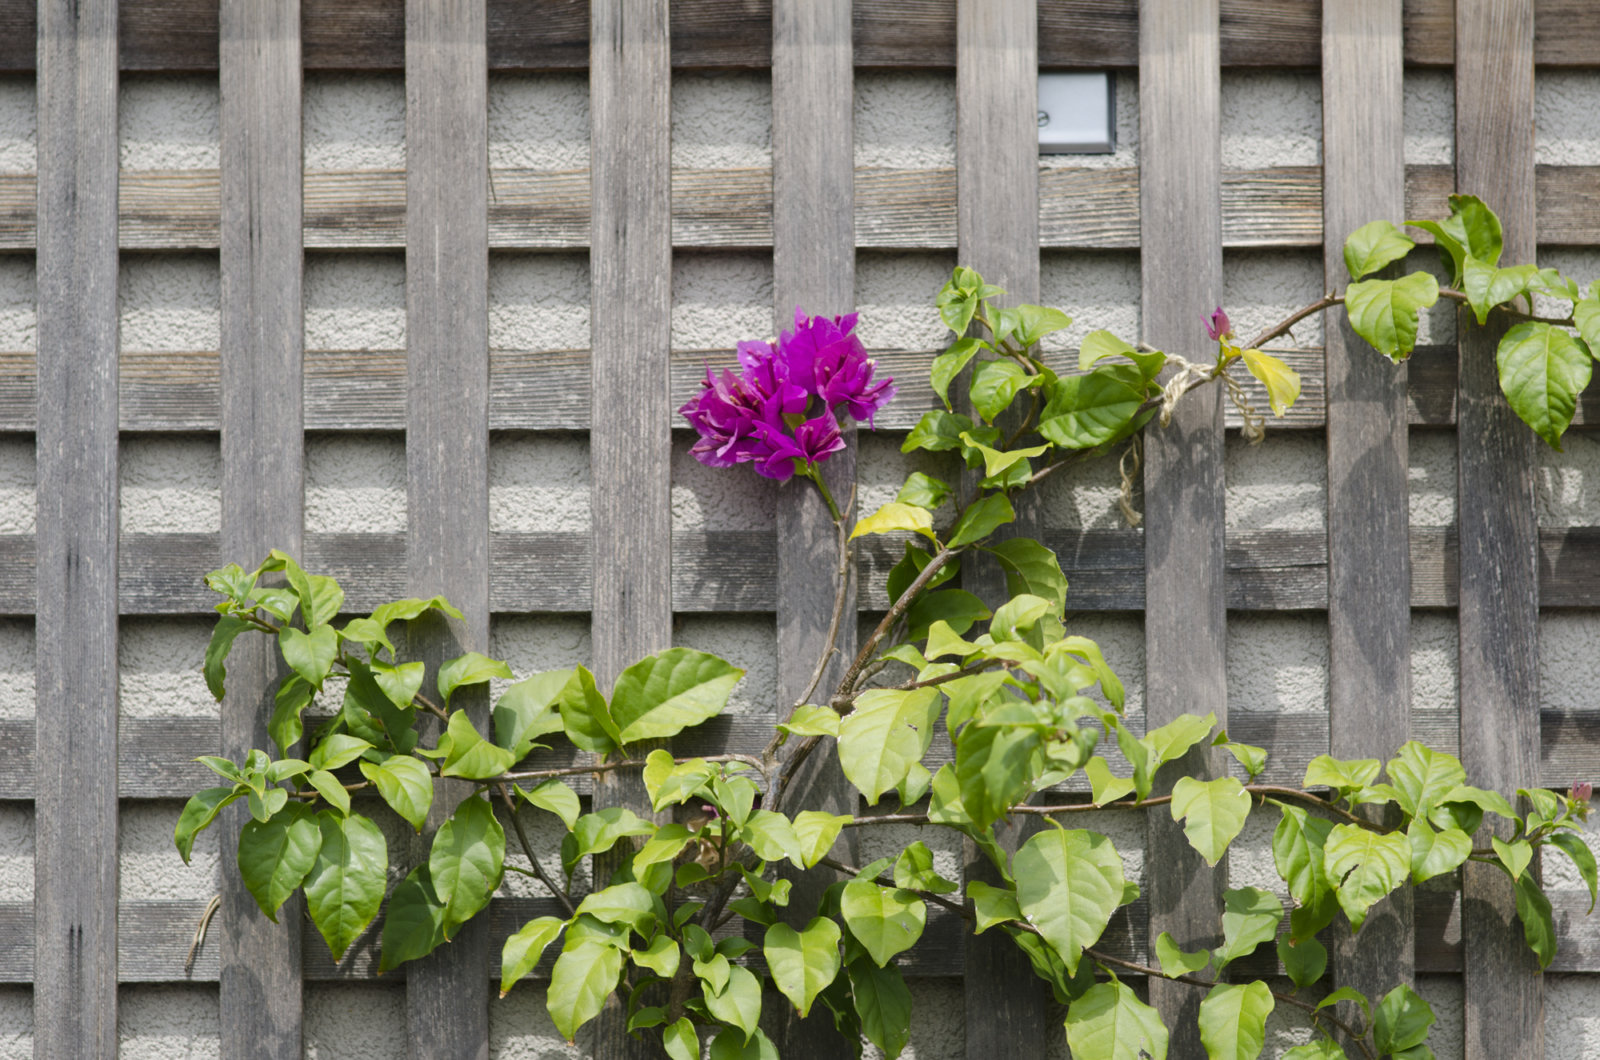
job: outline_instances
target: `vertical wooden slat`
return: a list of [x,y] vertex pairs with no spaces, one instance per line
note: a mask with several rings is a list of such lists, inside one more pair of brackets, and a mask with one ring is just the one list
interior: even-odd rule
[[[669,379],[671,269],[670,198],[670,63],[667,0],[593,0],[590,62],[592,188],[591,263],[592,424],[591,435],[593,569],[592,640],[596,676],[607,689],[623,669],[641,656],[669,647],[671,636],[670,416]],[[596,1023],[595,1055],[606,1060],[656,1052],[626,1034],[624,1010],[614,996]],[[637,774],[606,773],[595,779],[595,807],[621,805],[650,816],[649,799]],[[596,859],[597,877],[613,867],[603,859]]]
[[[1508,323],[1497,315],[1487,328],[1476,327],[1466,309],[1460,313],[1458,399],[1460,698],[1461,755],[1473,783],[1508,794],[1517,787],[1537,787],[1540,746],[1538,679],[1538,531],[1534,496],[1535,436],[1510,410],[1498,390],[1495,349]],[[1456,173],[1458,190],[1480,196],[1502,218],[1505,264],[1535,260],[1533,3],[1529,0],[1458,0],[1456,7]],[[1466,1055],[1471,1060],[1543,1057],[1542,986],[1535,959],[1523,941],[1510,886],[1501,872],[1489,865],[1469,863],[1464,867],[1463,917]]]
[[[300,19],[298,0],[265,5],[249,0],[225,0],[221,6],[220,57],[222,153],[221,282],[221,430],[224,557],[248,567],[276,547],[300,556],[303,521],[302,297],[301,92]],[[224,858],[220,988],[222,1051],[230,1057],[299,1058],[302,1048],[301,905],[287,902],[274,925],[258,911],[231,858]],[[251,748],[270,748],[267,731],[280,664],[272,640],[253,635],[237,642],[229,659],[229,693],[222,707],[222,755],[239,762]],[[248,818],[243,802],[226,810],[224,835],[234,837]]]
[[[775,326],[781,331],[792,327],[796,305],[813,315],[839,315],[854,309],[852,16],[850,0],[773,0],[773,216]],[[837,537],[825,504],[810,483],[796,478],[781,488],[778,510],[778,709],[783,712],[805,694],[827,636],[836,597]],[[844,778],[831,745],[813,754],[793,783],[790,808],[855,813],[854,790]],[[782,1017],[773,1021],[772,1037],[782,1055],[853,1057],[855,1048],[833,1029],[831,1018],[820,1009],[801,1022],[788,1004],[775,1005]],[[824,703],[838,682],[857,638],[853,575],[836,640],[839,652],[825,669],[810,701]],[[855,478],[856,442],[854,429],[847,431],[849,448],[832,456],[824,466],[824,477],[839,504],[847,503]],[[790,905],[799,926],[815,912],[825,880],[813,872],[799,877]],[[855,865],[853,830],[840,836],[833,855]]]
[[[1221,299],[1219,10],[1217,0],[1140,0],[1140,186],[1144,342],[1198,361],[1215,357],[1201,322]],[[1145,491],[1146,618],[1146,726],[1154,729],[1182,713],[1213,714],[1226,725],[1222,388],[1209,386],[1183,399],[1166,430],[1156,426],[1146,434]],[[1226,862],[1208,870],[1168,813],[1149,813],[1145,885],[1150,902],[1150,940],[1165,931],[1190,950],[1218,941],[1218,911],[1227,878]],[[1172,1031],[1172,1056],[1204,1056],[1196,1025],[1200,990],[1158,980],[1150,984],[1151,999]],[[1214,752],[1197,749],[1157,775],[1157,792],[1167,789],[1180,772],[1216,775],[1222,767]]]
[[42,0],[38,9],[38,316],[36,716],[34,1055],[47,1058],[114,1056],[117,1048],[117,536],[118,532],[117,249],[118,132],[117,11],[115,0]]
[[[1408,534],[1406,370],[1389,364],[1354,334],[1342,312],[1326,316],[1330,694],[1330,751],[1336,758],[1390,758],[1409,737],[1410,580]],[[1330,291],[1349,282],[1341,248],[1348,234],[1372,219],[1400,220],[1405,212],[1402,105],[1403,75],[1401,11],[1391,0],[1351,0],[1323,8],[1324,265]],[[1413,975],[1412,893],[1405,888],[1374,908],[1357,937],[1339,932],[1334,952],[1335,980],[1377,997]]]
[[[1037,0],[957,0],[957,238],[959,260],[1006,290],[1007,304],[1037,302],[1039,290],[1037,98]],[[1048,1028],[1049,994],[1022,952],[1008,937],[994,932],[965,938],[964,969],[966,1057],[991,1059],[1008,1053],[1019,1042],[1038,1042],[1060,1030]],[[994,607],[1005,597],[1005,580],[997,565],[967,557],[964,583]],[[964,844],[965,877],[1000,884],[999,874],[973,842]],[[1014,818],[995,827],[1002,847],[1014,851],[1036,825],[1027,818]],[[1040,530],[1037,505],[1028,498],[1018,503],[1018,519],[1005,533],[1037,537]]]
[[[486,14],[484,0],[408,0],[406,7],[407,182],[406,261],[408,396],[407,421],[408,507],[408,585],[417,596],[446,593],[465,616],[462,622],[431,621],[414,630],[431,665],[470,649],[488,647],[489,595],[488,543],[487,134]],[[461,930],[451,943],[408,969],[408,1034],[416,1057],[486,1057],[488,1046],[488,921],[480,917]],[[428,839],[471,786],[440,785],[427,827]],[[456,697],[454,705],[472,710],[481,732],[487,729],[487,701],[481,690]]]

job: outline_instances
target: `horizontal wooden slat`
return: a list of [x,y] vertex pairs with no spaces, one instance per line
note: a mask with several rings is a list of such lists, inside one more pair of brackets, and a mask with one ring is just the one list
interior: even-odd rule
[[[1139,246],[1138,174],[1136,169],[1040,168],[1040,245],[1047,249],[1135,249]],[[856,171],[856,244],[863,249],[949,249],[955,246],[955,174],[953,169],[898,170],[863,168]],[[1222,184],[1223,242],[1228,248],[1319,247],[1322,235],[1321,178],[1318,166],[1225,171]],[[582,250],[589,241],[589,175],[587,171],[494,170],[489,213],[489,244],[497,249]],[[678,169],[673,174],[673,243],[679,248],[770,248],[772,241],[771,172],[764,168],[716,170]],[[304,241],[312,249],[401,249],[404,245],[405,176],[399,171],[307,172],[304,184]],[[127,171],[121,178],[119,240],[125,250],[215,249],[218,244],[219,188],[216,171]],[[1589,245],[1600,241],[1600,166],[1541,166],[1538,171],[1538,239],[1544,245]],[[34,246],[34,178],[27,174],[0,174],[0,250],[29,250]],[[1449,166],[1408,166],[1407,217],[1444,216],[1454,183]]]
[[[400,431],[405,429],[405,354],[398,350],[312,351],[306,351],[303,385],[306,429],[334,431]],[[587,350],[494,350],[490,358],[490,429],[584,431],[590,424],[589,356]],[[121,358],[120,425],[127,432],[192,432],[219,429],[219,361],[215,351],[194,352],[125,352]],[[1408,421],[1415,427],[1451,427],[1455,422],[1457,359],[1454,347],[1419,347],[1409,361]],[[918,384],[935,355],[933,351],[874,350],[880,373],[902,380],[901,396],[876,418],[879,429],[908,431],[936,403],[932,391]],[[1268,420],[1268,431],[1320,429],[1326,420],[1321,347],[1273,350],[1302,376],[1301,398],[1284,418]],[[35,427],[35,359],[32,353],[0,354],[0,432],[30,432]],[[730,351],[680,350],[672,355],[672,404],[681,404],[697,392],[707,364],[730,363]],[[1582,394],[1572,423],[1575,430],[1600,426],[1600,389]],[[1048,354],[1045,359],[1060,371],[1072,371],[1076,354]],[[1246,378],[1245,388],[1255,406],[1265,411],[1268,405],[1259,384]],[[1238,427],[1238,415],[1229,408],[1228,426]]]
[[[759,531],[678,531],[673,538],[673,607],[679,613],[772,612],[776,546],[773,534]],[[1326,543],[1324,534],[1308,531],[1251,531],[1227,535],[1228,608],[1246,611],[1317,611],[1326,607]],[[491,600],[495,613],[586,612],[590,607],[589,536],[582,532],[493,533],[491,551],[494,576]],[[214,598],[202,583],[202,575],[223,562],[215,534],[152,534],[124,536],[121,546],[121,613],[128,615],[209,614]],[[1143,609],[1143,535],[1141,530],[1047,531],[1043,540],[1057,551],[1070,584],[1073,609],[1135,611]],[[308,534],[303,561],[311,568],[337,576],[347,587],[346,608],[354,614],[403,594],[404,538],[397,534]],[[1600,599],[1600,527],[1546,528],[1540,535],[1541,602],[1545,609],[1593,608]],[[1456,543],[1454,529],[1419,527],[1411,530],[1412,607],[1445,608],[1456,606]],[[0,615],[27,615],[33,612],[34,543],[31,535],[0,535]],[[862,548],[863,611],[885,610],[884,577],[898,558],[898,546],[877,539]]]
[[[118,977],[121,982],[216,982],[219,944],[215,923],[196,955],[192,972],[186,976],[182,966],[206,903],[200,900],[123,901],[118,909]],[[1418,973],[1453,974],[1461,972],[1460,908],[1458,892],[1420,889],[1416,894],[1416,965]],[[1551,895],[1559,948],[1550,973],[1600,973],[1600,938],[1585,913],[1589,901],[1583,892],[1559,891]],[[922,941],[896,959],[907,976],[923,979],[961,976],[961,943],[967,926],[955,915],[936,907],[931,909]],[[343,961],[336,965],[309,919],[305,920],[304,978],[311,981],[359,981],[377,978],[378,932],[372,929],[352,946]],[[33,915],[31,902],[0,902],[0,983],[30,983],[33,973]],[[491,958],[485,973],[495,979],[499,974],[498,955],[505,939],[530,918],[561,913],[551,898],[495,898],[490,905]],[[1148,909],[1142,898],[1115,915],[1097,946],[1106,953],[1125,959],[1143,959]],[[1239,962],[1239,973],[1250,977],[1283,974],[1268,946]],[[556,953],[551,951],[531,975],[536,980],[547,978]],[[384,974],[383,982],[404,982],[405,966]]]
[[[303,0],[303,59],[308,70],[401,71],[404,66],[404,9],[392,0]],[[487,59],[491,70],[582,70],[589,60],[588,4],[583,0],[489,0]],[[218,21],[215,0],[122,0],[120,14],[120,64],[125,71],[216,71],[218,64]],[[857,0],[854,13],[854,64],[859,68],[953,68],[955,61],[955,0]],[[1041,68],[1131,68],[1137,65],[1137,0],[1039,0],[1038,50]],[[672,63],[677,67],[766,68],[771,62],[771,13],[769,0],[678,0],[671,8]],[[1230,67],[1314,67],[1320,64],[1320,3],[1315,0],[1222,0],[1220,60]],[[1586,0],[1535,0],[1535,62],[1543,66],[1595,66],[1600,52],[1600,34]],[[1404,0],[1404,53],[1408,65],[1443,66],[1454,62],[1451,0]],[[0,0],[0,72],[33,71],[35,31],[33,0]]]

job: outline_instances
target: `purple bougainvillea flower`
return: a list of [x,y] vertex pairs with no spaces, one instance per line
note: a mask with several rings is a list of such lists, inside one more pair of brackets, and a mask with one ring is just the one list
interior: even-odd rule
[[1575,800],[1583,802],[1589,802],[1593,793],[1593,787],[1592,782],[1580,781],[1573,783],[1570,792],[1570,797]]
[[1231,322],[1222,307],[1218,306],[1213,314],[1203,317],[1208,335],[1213,341],[1219,341],[1231,333]]
[[892,378],[874,379],[875,365],[854,333],[856,314],[832,318],[809,317],[797,308],[794,330],[782,333],[776,345],[761,341],[738,342],[739,375],[726,370],[717,375],[709,367],[700,392],[679,410],[700,436],[690,453],[707,466],[723,467],[750,462],[762,476],[784,481],[844,448],[840,416],[871,424],[874,416],[896,393]]

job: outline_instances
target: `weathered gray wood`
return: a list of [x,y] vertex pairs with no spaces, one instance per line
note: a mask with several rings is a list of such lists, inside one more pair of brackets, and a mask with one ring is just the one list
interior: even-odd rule
[[[1140,192],[1143,338],[1149,344],[1199,361],[1213,355],[1201,319],[1219,303],[1222,288],[1219,153],[1220,120],[1219,15],[1217,0],[1140,0]],[[1181,402],[1166,430],[1157,425],[1145,434],[1146,725],[1157,727],[1182,713],[1214,714],[1227,725],[1223,487],[1223,421],[1219,389],[1206,387]],[[1162,867],[1148,878],[1152,935],[1167,930],[1181,947],[1192,950],[1218,941],[1217,913],[1227,881],[1226,861],[1208,870],[1169,815],[1149,816],[1147,862]],[[1196,1020],[1201,993],[1192,987],[1152,980],[1149,997],[1171,1031],[1174,1056],[1202,1055]],[[1179,774],[1214,775],[1223,769],[1214,752],[1196,750],[1158,775],[1157,790],[1169,786]]]
[[[669,4],[664,0],[592,0],[591,11],[590,105],[593,196],[591,248],[591,432],[593,571],[592,640],[595,673],[606,690],[627,665],[670,644],[672,636],[672,578],[670,510],[671,410],[668,404],[671,294],[670,59]],[[660,1055],[659,1044],[641,1042],[627,1034],[625,1005],[614,994],[594,1024],[593,1052],[606,1060]],[[605,773],[594,785],[595,807],[622,806],[651,816],[650,800],[637,773]],[[596,878],[607,878],[627,854],[627,844],[594,863]]]
[[114,0],[45,0],[38,5],[38,304],[37,527],[35,881],[33,1032],[36,1057],[114,1056],[117,1046],[117,571],[118,495],[117,372],[117,12]]
[[[221,6],[222,194],[221,229],[221,347],[222,553],[247,568],[276,547],[300,556],[303,520],[302,326],[300,5],[296,0],[266,5],[247,0],[226,0]],[[227,1056],[297,1060],[302,1051],[301,903],[286,903],[274,924],[259,911],[232,858],[223,858],[222,906],[215,927],[220,950],[221,1045]],[[271,748],[266,729],[281,668],[274,642],[261,636],[238,640],[228,661],[229,693],[222,706],[221,755],[240,762],[251,748]],[[228,850],[249,815],[241,802],[227,808],[219,825]]]
[[[418,596],[446,593],[464,615],[463,621],[432,620],[412,624],[411,637],[432,666],[470,649],[485,650],[489,643],[487,107],[486,22],[484,0],[406,0],[407,173],[406,254],[407,335],[408,590]],[[478,919],[463,927],[451,943],[411,966],[407,978],[407,1026],[413,1057],[485,1058],[488,1051],[488,990],[481,971],[489,951],[488,925]],[[472,788],[469,784],[440,784],[424,833],[424,844]],[[480,686],[456,698],[453,706],[467,708],[482,732],[487,726],[488,699]]]
[[[852,18],[850,0],[772,0],[773,145],[772,226],[775,325],[779,332],[792,328],[797,305],[811,315],[839,316],[854,309],[854,208]],[[827,702],[857,642],[853,570],[836,634],[837,653],[823,669],[811,693],[812,678],[826,645],[837,595],[839,539],[827,507],[811,482],[796,478],[780,488],[778,507],[777,550],[778,714],[771,723],[782,722],[789,707],[809,695],[811,702]],[[855,1047],[834,1030],[830,1016],[820,1008],[802,1022],[791,1005],[774,1003],[765,1022],[779,1053],[821,1058],[853,1056]],[[843,776],[830,743],[813,754],[789,789],[787,813],[802,808],[852,814],[856,809],[855,791]],[[847,449],[829,457],[823,476],[839,505],[848,504],[855,486],[856,431],[846,428]],[[800,928],[813,916],[830,877],[824,873],[798,874],[788,910],[793,925]],[[845,832],[835,844],[833,857],[858,865],[856,835]]]
[[[1038,15],[1036,0],[956,0],[957,155],[956,217],[958,260],[1006,290],[1005,304],[1038,302],[1040,223],[1037,127]],[[993,932],[965,939],[965,1056],[990,1059],[1023,1042],[1042,1041],[1050,1032],[1050,990],[1033,972],[1026,955],[1005,934]],[[995,608],[1008,596],[1004,574],[997,564],[969,556],[963,571],[963,585]],[[975,842],[964,842],[964,879],[1003,885],[1000,872]],[[1043,514],[1036,497],[1017,497],[1017,521],[1003,529],[1002,536],[1038,536]],[[1004,850],[1013,851],[1038,827],[1035,820],[1018,818],[995,825],[996,837]],[[968,489],[977,484],[968,474]]]
[[[1406,369],[1389,365],[1354,334],[1343,314],[1331,314],[1326,326],[1328,514],[1329,744],[1334,757],[1389,759],[1409,737],[1411,607],[1408,520]],[[1400,8],[1388,0],[1355,0],[1323,6],[1324,265],[1327,289],[1339,289],[1350,281],[1341,250],[1347,234],[1376,217],[1401,220],[1405,203],[1402,104],[1403,61]],[[1413,975],[1413,892],[1403,889],[1373,908],[1357,937],[1340,930],[1334,935],[1333,966],[1336,981],[1378,998]]]
[[[1537,783],[1540,751],[1538,675],[1539,537],[1534,497],[1537,439],[1509,409],[1498,388],[1495,347],[1508,322],[1497,317],[1482,329],[1464,312],[1459,318],[1460,379],[1458,383],[1460,583],[1460,743],[1464,765],[1477,785],[1505,793]],[[1456,7],[1456,174],[1459,189],[1479,195],[1499,215],[1504,229],[1504,262],[1531,262],[1535,257],[1533,18],[1532,0],[1458,0]],[[1543,990],[1536,959],[1523,941],[1511,886],[1502,872],[1486,864],[1468,864],[1463,871],[1462,933],[1465,947],[1465,1056],[1470,1060],[1512,1060],[1544,1056]]]

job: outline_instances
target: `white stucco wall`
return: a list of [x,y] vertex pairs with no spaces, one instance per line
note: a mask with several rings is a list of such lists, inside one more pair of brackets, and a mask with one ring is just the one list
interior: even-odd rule
[[[397,434],[317,433],[306,438],[306,525],[309,532],[402,532],[406,525],[405,439]],[[308,352],[405,348],[404,254],[311,252],[305,264],[305,335]],[[490,442],[490,528],[499,532],[584,531],[590,522],[588,440],[566,433],[500,433]],[[1327,711],[1327,622],[1322,614],[1232,614],[1226,643],[1232,709],[1314,714]],[[670,328],[673,351],[694,360],[773,331],[771,254],[693,251],[674,255]],[[305,81],[303,157],[308,171],[405,168],[405,97],[400,75],[307,74]],[[490,348],[509,351],[582,350],[589,344],[588,255],[496,252],[490,260]],[[147,353],[214,350],[220,339],[220,287],[215,254],[125,254],[119,288],[122,348]],[[854,131],[857,166],[931,169],[955,165],[956,96],[954,74],[870,71],[856,77]],[[220,456],[215,435],[128,435],[121,448],[121,521],[127,534],[217,530],[220,524]],[[684,168],[759,168],[771,165],[771,79],[762,72],[677,72],[672,81],[672,164]],[[1224,458],[1229,531],[1320,530],[1325,523],[1326,453],[1322,432],[1271,431],[1259,448],[1230,437]],[[1222,76],[1222,164],[1229,169],[1320,164],[1320,84],[1314,72],[1227,72]],[[586,75],[490,75],[490,165],[541,170],[583,169],[589,161]],[[120,90],[122,166],[129,170],[216,169],[219,159],[216,79],[127,73]],[[209,632],[205,620],[125,618],[119,644],[121,711],[130,718],[216,714],[196,668]],[[859,252],[855,284],[862,339],[874,350],[934,350],[948,338],[930,303],[956,259],[950,252]],[[1139,253],[1052,251],[1041,254],[1041,298],[1077,318],[1046,347],[1063,356],[1096,327],[1136,340],[1141,329]],[[215,833],[202,837],[187,868],[170,846],[178,802],[124,802],[119,849],[124,898],[204,900],[215,892],[220,854]],[[404,1051],[403,987],[386,983],[306,984],[306,1057],[383,1058]],[[171,1059],[218,1055],[218,999],[214,984],[123,986],[119,1027],[123,1056]],[[752,474],[714,472],[694,462],[679,431],[671,467],[674,530],[771,530],[780,489]],[[1264,326],[1325,290],[1316,250],[1230,250],[1224,256],[1223,300],[1242,334]],[[1600,80],[1583,72],[1540,73],[1536,84],[1537,159],[1541,164],[1600,165]],[[719,650],[748,671],[732,709],[762,711],[776,696],[777,645],[772,615],[682,615],[675,624],[674,643]],[[1418,610],[1412,619],[1412,718],[1449,748],[1458,696],[1454,615]],[[1554,611],[1541,619],[1541,704],[1550,709],[1591,709],[1600,615]],[[1600,441],[1575,433],[1561,455],[1540,449],[1539,516],[1541,526],[1600,526]],[[591,649],[586,615],[496,616],[489,645],[521,674],[587,661]],[[1405,154],[1411,165],[1452,161],[1453,88],[1449,72],[1408,71],[1405,81]],[[1410,459],[1412,525],[1446,527],[1456,520],[1456,443],[1453,431],[1413,430]],[[1600,1054],[1600,979],[1562,974],[1547,978],[1547,1056]],[[1045,492],[1045,520],[1052,529],[1120,527],[1114,466],[1104,461],[1058,477]],[[491,1008],[491,1056],[507,1058],[581,1056],[554,1032],[536,989],[525,984]],[[964,1032],[960,983],[916,980],[912,1057],[960,1056]],[[1144,627],[1138,614],[1074,613],[1069,626],[1097,639],[1127,684],[1130,716],[1143,718]],[[31,534],[36,506],[32,436],[0,434],[0,534]],[[36,108],[32,78],[0,76],[0,174],[35,170]],[[0,352],[35,349],[34,266],[26,255],[0,256]],[[34,649],[32,621],[0,618],[0,719],[32,716]],[[0,901],[25,901],[33,890],[33,814],[28,804],[0,803]],[[909,469],[936,470],[939,460],[899,453],[897,434],[862,432],[860,508],[886,502]],[[1044,156],[1042,167],[1138,165],[1138,77],[1116,74],[1117,152],[1107,156]],[[1441,1017],[1432,1043],[1441,1060],[1461,1056],[1461,987],[1452,976],[1425,976],[1419,986]],[[1268,819],[1249,824],[1230,864],[1231,883],[1283,888],[1271,868]],[[31,992],[25,987],[0,987],[0,1059],[32,1055]],[[1142,831],[1131,818],[1094,814],[1077,822],[1110,832],[1132,879],[1143,878]],[[1600,252],[1549,248],[1539,258],[1586,282],[1600,274]],[[864,861],[914,836],[889,829],[862,830]],[[1421,342],[1450,342],[1454,316],[1444,307],[1424,316]],[[959,846],[930,833],[940,871],[959,873]],[[1278,1014],[1272,1025],[1272,1056],[1305,1037]],[[558,838],[550,816],[528,812],[523,820],[541,842]],[[1558,887],[1578,886],[1562,859],[1547,859],[1546,873]],[[1320,320],[1296,327],[1294,342],[1320,345]],[[540,894],[538,884],[514,876],[506,894]],[[1415,253],[1411,266],[1439,270],[1434,250]],[[1066,1055],[1058,1035],[1047,1054]]]

